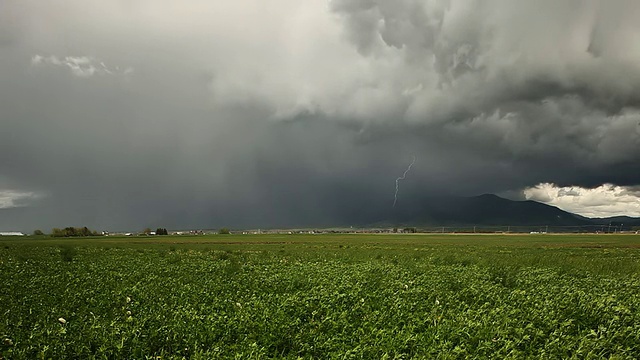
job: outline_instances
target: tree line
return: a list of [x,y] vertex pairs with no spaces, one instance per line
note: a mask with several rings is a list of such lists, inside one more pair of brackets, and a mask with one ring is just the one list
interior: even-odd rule
[[[62,229],[58,228],[53,228],[51,234],[52,237],[79,237],[96,236],[100,236],[101,233],[90,229],[86,227],[66,227]],[[42,234],[42,231],[37,230],[33,233],[36,234],[38,233]]]

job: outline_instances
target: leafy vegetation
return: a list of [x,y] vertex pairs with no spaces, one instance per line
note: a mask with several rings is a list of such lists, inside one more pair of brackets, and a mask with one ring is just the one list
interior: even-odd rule
[[292,235],[218,235],[191,237],[165,236],[142,242],[128,238],[0,240],[0,315],[0,357],[11,359],[66,358],[287,358],[580,358],[636,358],[640,352],[640,236],[550,236]]
[[76,254],[77,253],[76,248],[75,248],[71,246],[61,246],[60,249],[60,255],[62,260],[67,262],[71,262]]

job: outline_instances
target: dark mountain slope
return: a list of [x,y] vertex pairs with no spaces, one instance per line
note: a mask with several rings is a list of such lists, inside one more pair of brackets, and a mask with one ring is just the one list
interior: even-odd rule
[[533,201],[513,201],[489,194],[472,197],[434,197],[411,201],[393,210],[389,222],[396,223],[407,223],[425,225],[538,225],[561,226],[578,226],[594,224],[590,219],[573,214],[548,205]]

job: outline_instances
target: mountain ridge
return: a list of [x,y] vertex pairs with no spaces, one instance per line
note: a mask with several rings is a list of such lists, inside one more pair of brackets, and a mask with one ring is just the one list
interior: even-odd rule
[[427,197],[405,201],[401,208],[393,210],[389,217],[385,220],[375,222],[379,224],[410,224],[416,226],[472,226],[476,225],[485,226],[566,226],[583,227],[612,224],[633,226],[640,225],[640,218],[621,216],[605,218],[591,218],[565,211],[554,206],[531,200],[510,200],[494,194],[483,194],[476,196],[465,197],[459,196],[445,196]]

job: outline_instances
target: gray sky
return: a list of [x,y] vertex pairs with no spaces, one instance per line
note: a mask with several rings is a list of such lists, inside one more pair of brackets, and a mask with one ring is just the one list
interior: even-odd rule
[[[321,225],[389,215],[397,179],[415,156],[417,161],[400,185],[397,207],[409,199],[438,194],[474,195],[484,193],[517,194],[591,216],[640,215],[637,204],[640,179],[640,4],[636,1],[559,1],[316,0],[176,1],[161,0],[58,1],[0,0],[0,230],[28,230],[82,224],[99,229],[283,226],[300,224]],[[593,197],[608,202],[606,206],[591,206]],[[566,194],[582,199],[567,207]]]

